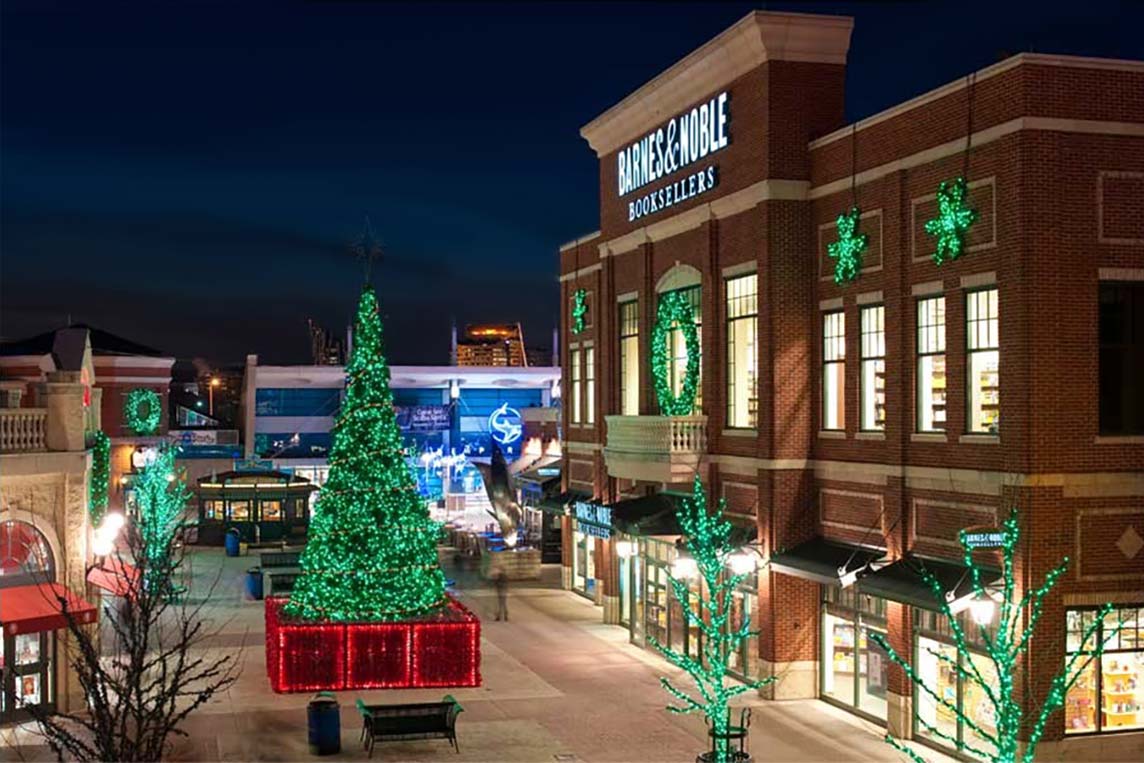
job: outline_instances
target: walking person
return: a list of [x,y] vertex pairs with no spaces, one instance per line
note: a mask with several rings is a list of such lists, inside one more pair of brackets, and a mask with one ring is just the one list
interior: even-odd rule
[[496,621],[508,621],[507,602],[507,588],[508,580],[506,572],[499,568],[494,578],[494,582],[497,598],[497,610]]

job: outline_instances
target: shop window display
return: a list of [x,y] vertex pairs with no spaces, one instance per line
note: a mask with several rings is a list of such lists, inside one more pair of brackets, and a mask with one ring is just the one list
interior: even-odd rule
[[1080,643],[1086,628],[1092,624],[1095,614],[1093,610],[1071,609],[1066,611],[1066,642],[1069,654],[1089,652],[1097,643],[1105,642],[1105,650],[1100,660],[1089,663],[1068,693],[1065,705],[1065,734],[1102,733],[1144,729],[1144,607],[1113,610],[1101,624],[1087,644]]
[[282,500],[264,500],[260,502],[261,521],[280,521],[282,517]]
[[885,600],[858,593],[856,590],[825,586],[826,602],[824,606],[823,623],[821,686],[822,696],[857,710],[866,715],[883,720],[887,717],[887,689],[889,661],[888,655],[869,638],[869,633],[885,633]]

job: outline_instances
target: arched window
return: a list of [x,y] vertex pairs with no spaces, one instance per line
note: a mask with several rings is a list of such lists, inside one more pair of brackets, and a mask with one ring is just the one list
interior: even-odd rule
[[9,520],[0,523],[0,588],[55,580],[54,561],[50,547],[45,536],[31,524],[23,521]]

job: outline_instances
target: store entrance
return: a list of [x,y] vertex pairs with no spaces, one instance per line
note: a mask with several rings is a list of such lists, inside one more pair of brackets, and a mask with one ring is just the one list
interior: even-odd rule
[[836,586],[824,586],[824,596],[822,630],[821,695],[824,699],[843,706],[871,719],[884,723],[887,718],[887,689],[889,662],[888,656],[870,636],[874,633],[886,634],[885,600],[859,593],[855,588],[842,589]]
[[49,711],[54,710],[54,690],[51,671],[51,659],[54,649],[54,634],[50,632],[4,635],[0,642],[2,646],[0,653],[0,674],[3,678],[0,694],[0,724],[30,718],[28,706],[37,706]]

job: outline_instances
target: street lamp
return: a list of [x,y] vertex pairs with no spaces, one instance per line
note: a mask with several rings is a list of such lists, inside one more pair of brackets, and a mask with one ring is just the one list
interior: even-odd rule
[[974,597],[970,602],[968,606],[972,618],[977,625],[983,627],[992,622],[995,610],[995,603],[991,597],[987,594],[982,594]]
[[209,395],[209,414],[213,419],[213,392],[216,387],[220,386],[221,382],[217,377],[211,377],[208,387]]
[[623,540],[617,540],[615,544],[615,548],[617,556],[622,559],[628,559],[634,556],[636,551],[636,545],[634,541],[625,539]]

